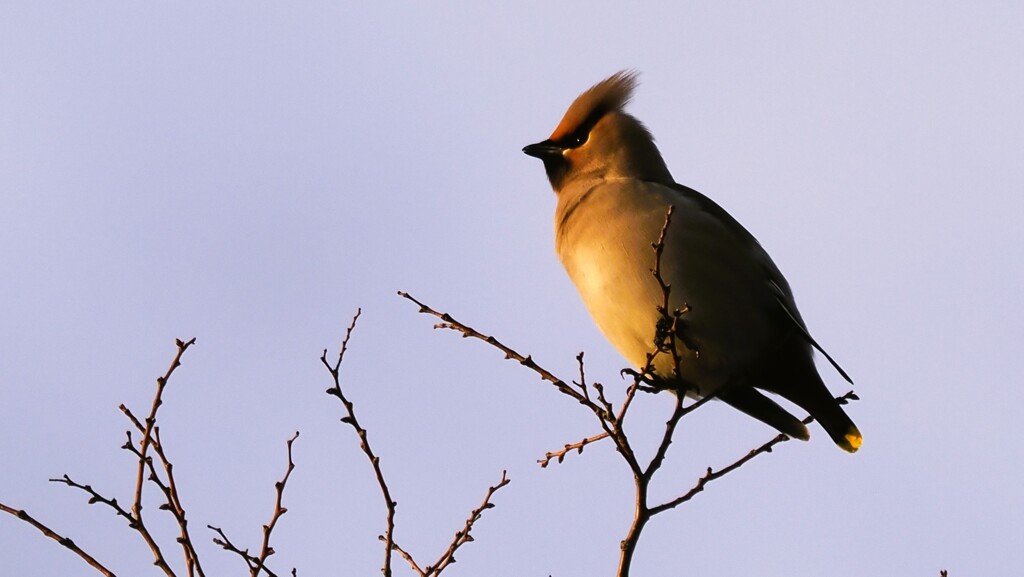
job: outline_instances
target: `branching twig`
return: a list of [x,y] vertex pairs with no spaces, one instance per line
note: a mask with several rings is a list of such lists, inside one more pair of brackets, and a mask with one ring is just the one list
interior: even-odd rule
[[151,478],[160,488],[165,496],[165,504],[159,508],[170,511],[179,527],[180,534],[177,540],[182,546],[189,577],[196,575],[200,577],[205,576],[198,554],[195,549],[189,532],[185,509],[182,505],[173,473],[173,465],[167,457],[160,436],[160,427],[154,427],[154,440],[152,445],[164,468],[167,480],[166,485],[160,482],[159,476],[153,468],[152,459],[148,459],[151,472]]
[[152,551],[155,559],[154,563],[159,567],[169,576],[175,575],[167,563],[159,546],[146,528],[142,515],[143,506],[142,499],[145,469],[152,467],[151,457],[148,456],[148,450],[153,441],[153,428],[155,427],[157,411],[162,404],[162,395],[172,374],[181,363],[181,357],[188,348],[195,343],[197,339],[193,338],[188,341],[176,340],[178,351],[171,364],[165,374],[157,379],[157,389],[151,407],[149,415],[145,418],[143,433],[137,453],[138,459],[135,494],[131,511],[134,518],[134,527],[148,544]]
[[381,572],[386,577],[392,576],[392,552],[396,552],[405,559],[413,570],[422,577],[438,577],[446,567],[455,562],[455,553],[463,544],[473,540],[470,533],[474,524],[481,516],[484,510],[494,506],[489,502],[495,492],[510,482],[504,470],[498,484],[489,488],[482,504],[472,511],[463,528],[457,532],[449,546],[434,564],[421,568],[411,553],[397,543],[394,536],[395,528],[395,518],[397,503],[392,497],[381,467],[379,458],[373,451],[369,442],[367,430],[361,426],[355,412],[353,402],[346,397],[340,383],[340,367],[347,351],[349,340],[362,310],[357,310],[347,330],[341,345],[337,360],[332,365],[327,359],[327,349],[323,353],[320,360],[332,375],[333,385],[325,392],[339,399],[345,408],[346,415],[340,420],[353,428],[360,440],[360,447],[371,463],[385,503],[386,511],[386,528],[384,534],[377,537],[385,545],[385,558]]
[[177,353],[165,375],[157,378],[157,390],[153,400],[149,414],[144,423],[143,436],[140,441],[135,496],[132,507],[132,511],[135,517],[141,522],[142,501],[142,495],[148,450],[152,441],[152,430],[155,425],[157,412],[162,403],[162,394],[174,370],[181,364],[180,360],[185,351],[197,341],[193,338],[185,343],[179,339],[175,342],[178,348]]
[[[177,353],[165,374],[157,379],[157,390],[154,397],[149,415],[145,421],[145,425],[128,412],[129,417],[133,424],[144,433],[137,449],[132,442],[130,434],[128,443],[123,447],[133,452],[138,457],[135,496],[130,512],[121,507],[115,498],[107,498],[102,496],[89,485],[85,485],[75,482],[66,474],[61,479],[49,479],[87,492],[90,496],[89,504],[102,503],[110,507],[120,516],[124,517],[128,522],[130,527],[139,534],[154,554],[154,563],[169,577],[176,575],[168,564],[159,545],[148,530],[142,517],[142,492],[146,469],[150,470],[149,480],[157,484],[168,498],[169,508],[175,515],[183,532],[183,536],[187,540],[187,531],[183,510],[178,514],[170,495],[170,489],[162,483],[153,468],[152,458],[147,455],[149,447],[154,443],[153,433],[156,422],[157,411],[162,403],[162,394],[173,372],[181,363],[181,357],[188,348],[195,343],[197,339],[193,338],[187,341],[176,340]],[[189,574],[193,575],[193,567],[199,567],[198,563],[194,564],[194,550],[186,541],[182,541],[188,563]]]
[[385,532],[382,538],[385,544],[385,557],[381,571],[384,577],[391,577],[392,573],[391,567],[392,553],[394,546],[394,531],[397,502],[393,500],[381,468],[379,457],[375,455],[370,445],[366,429],[361,426],[355,414],[354,405],[345,395],[340,385],[340,367],[348,347],[349,341],[362,309],[358,309],[351,322],[343,339],[337,360],[333,365],[327,361],[327,352],[325,348],[320,359],[330,373],[334,383],[332,387],[326,390],[327,394],[337,397],[343,405],[347,414],[340,420],[352,427],[356,432],[360,440],[360,447],[369,460],[373,469],[385,503],[386,513],[386,525]]
[[[173,372],[181,365],[181,359],[186,350],[196,342],[194,338],[187,341],[177,340],[177,353],[165,374],[157,379],[157,387],[148,416],[142,421],[123,404],[118,407],[141,436],[136,445],[131,430],[126,432],[127,439],[122,448],[132,453],[138,462],[134,500],[130,509],[123,507],[116,498],[107,498],[88,484],[79,483],[66,474],[50,480],[83,491],[89,495],[89,504],[103,503],[126,521],[130,528],[139,534],[153,552],[156,565],[169,577],[174,577],[175,573],[168,564],[159,545],[150,533],[142,518],[144,481],[148,481],[159,487],[165,501],[158,508],[171,512],[180,530],[177,541],[183,549],[187,571],[190,577],[204,577],[203,569],[189,533],[185,510],[182,504],[173,472],[173,466],[165,451],[157,424],[157,411],[163,402],[162,396]],[[265,566],[267,558],[275,553],[270,544],[271,534],[279,519],[287,510],[282,504],[283,492],[294,466],[292,455],[292,444],[298,436],[298,432],[287,442],[288,466],[283,479],[275,484],[277,494],[274,512],[269,523],[263,526],[263,539],[260,554],[256,557],[234,546],[221,529],[207,526],[221,536],[213,541],[225,549],[240,555],[249,566],[251,577],[257,577],[262,570],[270,577],[278,576]],[[30,524],[73,551],[89,564],[105,575],[114,575],[77,546],[68,538],[62,537],[24,512],[0,504],[0,508]],[[158,455],[165,479],[161,477],[149,449]],[[297,575],[294,568],[291,575]]]
[[[250,571],[250,576],[259,570],[255,569],[260,561],[257,556],[250,555],[248,549],[242,550],[233,544],[221,528],[207,525],[209,529],[217,533],[220,537],[214,537],[213,542],[228,551],[236,554],[245,561]],[[264,565],[261,565],[262,571],[266,573],[268,577],[277,577],[276,574]]]
[[[138,459],[135,496],[131,509],[127,510],[114,498],[107,498],[87,484],[77,483],[68,474],[49,480],[81,490],[89,495],[89,504],[100,503],[110,508],[119,516],[126,520],[130,528],[140,535],[154,555],[154,563],[169,577],[176,575],[167,563],[160,547],[147,528],[142,518],[142,491],[146,469],[150,472],[148,479],[158,485],[166,497],[165,508],[171,511],[177,521],[182,532],[178,540],[184,549],[189,577],[197,574],[202,577],[202,570],[188,534],[184,510],[181,506],[173,480],[171,464],[166,458],[159,440],[156,425],[156,413],[162,402],[162,394],[174,370],[180,365],[183,353],[197,341],[193,338],[187,341],[176,340],[177,352],[170,366],[163,376],[157,379],[157,389],[149,415],[143,424],[122,405],[122,409],[134,425],[143,435],[138,448],[133,444],[129,431],[128,441],[124,447],[134,453]],[[106,574],[112,574],[68,539],[61,537],[22,511],[6,508],[11,513],[34,526],[48,536],[74,551],[88,563]],[[167,472],[169,484],[163,483],[153,466],[152,458],[147,455],[150,445],[159,454]]]
[[492,495],[510,482],[504,470],[501,479],[497,485],[490,486],[481,505],[471,512],[462,530],[457,531],[449,547],[433,565],[427,567],[423,577],[431,577],[438,576],[446,567],[455,562],[454,554],[462,544],[472,541],[471,531],[476,521],[481,517],[484,510],[494,507],[490,500]]
[[[287,467],[283,478],[275,484],[276,497],[274,510],[270,522],[263,526],[263,538],[259,555],[251,555],[247,549],[243,550],[233,544],[222,529],[211,525],[206,526],[211,530],[217,533],[220,537],[214,537],[213,542],[228,551],[235,553],[245,561],[249,569],[251,577],[258,577],[261,571],[266,573],[268,577],[277,577],[275,573],[266,566],[266,560],[276,552],[270,544],[271,534],[281,516],[285,514],[287,510],[282,503],[284,491],[288,480],[295,467],[292,456],[292,445],[299,435],[297,431],[292,437],[287,440]],[[293,568],[293,574],[297,571]]]
[[503,344],[494,337],[483,334],[453,318],[448,314],[437,311],[405,292],[397,291],[400,296],[414,303],[420,307],[419,312],[437,317],[444,322],[435,324],[435,328],[443,328],[457,331],[462,333],[464,337],[470,337],[478,339],[487,343],[503,352],[506,359],[514,360],[537,373],[542,379],[550,382],[561,392],[575,399],[582,404],[588,405],[588,400],[579,392],[549,371],[538,365],[529,355],[525,356]]
[[287,508],[282,505],[284,490],[287,482],[291,474],[295,467],[292,456],[292,445],[299,435],[297,430],[294,435],[287,441],[287,469],[282,479],[275,484],[276,495],[275,506],[270,522],[263,526],[263,539],[255,573],[251,577],[257,577],[259,570],[265,567],[265,560],[275,552],[270,544],[270,540],[272,532],[281,516],[287,512]]
[[[456,532],[450,545],[434,564],[421,568],[412,555],[397,543],[393,543],[392,547],[406,560],[415,573],[421,577],[438,577],[447,567],[456,562],[454,555],[461,545],[474,540],[471,534],[474,523],[481,518],[483,511],[494,507],[490,500],[495,493],[510,482],[504,470],[501,479],[497,485],[489,487],[482,504],[471,512],[462,529]],[[383,536],[379,537],[383,542]]]
[[[145,459],[149,472],[148,480],[157,486],[164,496],[164,502],[159,508],[170,512],[179,527],[180,534],[176,541],[182,546],[187,571],[189,576],[197,575],[203,577],[204,573],[198,554],[195,549],[189,533],[185,509],[181,504],[173,474],[173,465],[167,457],[160,439],[160,426],[154,426],[152,431],[151,446],[160,459],[167,477],[166,484],[160,477],[154,465],[152,457]],[[133,424],[137,430],[144,433],[145,429],[131,411],[123,404],[118,407]],[[137,458],[141,456],[140,449],[136,447],[133,441],[131,431],[126,431],[127,441],[121,448],[134,454]]]
[[116,577],[115,573],[109,570],[93,557],[77,546],[71,538],[62,536],[34,518],[25,511],[16,509],[0,503],[0,511],[4,511],[33,526],[46,536],[54,540],[62,546],[70,550],[99,572],[108,577]]
[[[404,549],[396,542],[392,542],[392,549],[395,551],[408,562],[411,568],[420,576],[425,575],[425,573],[419,566],[411,554]],[[385,540],[383,535],[377,537],[382,541]]]

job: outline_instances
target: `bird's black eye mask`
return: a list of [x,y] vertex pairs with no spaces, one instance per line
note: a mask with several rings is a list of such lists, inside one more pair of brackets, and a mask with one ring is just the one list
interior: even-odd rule
[[590,133],[593,128],[609,111],[606,107],[598,107],[593,110],[575,130],[563,137],[552,142],[563,149],[575,149],[580,147],[588,141]]

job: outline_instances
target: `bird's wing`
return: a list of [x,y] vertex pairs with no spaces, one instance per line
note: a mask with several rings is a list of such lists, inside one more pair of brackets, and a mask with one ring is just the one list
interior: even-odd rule
[[801,319],[797,317],[787,304],[790,299],[778,284],[771,280],[770,284],[775,294],[777,302],[802,335],[814,348],[820,352],[846,381],[853,385],[853,380],[837,362],[819,344],[809,333]]
[[823,348],[809,333],[796,307],[792,293],[787,281],[767,253],[753,235],[726,211],[711,199],[699,192],[683,185],[674,184],[673,188],[684,196],[691,200],[702,210],[720,221],[761,257],[768,285],[781,309],[803,337],[817,350],[821,353],[846,381],[853,384],[852,378],[846,372]]

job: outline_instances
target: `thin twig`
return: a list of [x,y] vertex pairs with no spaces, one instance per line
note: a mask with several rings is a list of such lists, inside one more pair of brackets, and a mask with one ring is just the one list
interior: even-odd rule
[[[247,565],[252,576],[257,570],[256,568],[259,561],[258,557],[251,555],[247,549],[242,550],[233,544],[222,529],[211,525],[206,525],[209,529],[217,533],[220,537],[214,537],[213,542],[228,551],[237,554]],[[275,573],[264,565],[260,568],[270,577],[278,577]]]
[[196,575],[201,577],[205,575],[198,555],[188,530],[188,523],[185,510],[181,502],[173,472],[173,465],[167,457],[160,436],[160,429],[157,425],[154,429],[154,441],[152,445],[164,468],[167,480],[166,485],[160,482],[159,477],[153,468],[152,459],[148,459],[151,471],[151,478],[164,493],[166,502],[161,507],[170,511],[180,529],[180,534],[177,540],[182,546],[189,577]]
[[608,432],[603,432],[573,443],[564,445],[563,449],[556,451],[545,453],[545,458],[537,460],[543,469],[547,467],[551,460],[555,459],[558,464],[562,463],[566,455],[573,451],[581,455],[586,446],[592,443],[603,439],[609,436]]
[[276,496],[275,507],[270,522],[263,526],[263,539],[259,556],[252,577],[257,577],[260,570],[265,568],[265,561],[270,555],[274,554],[274,550],[270,545],[271,534],[281,516],[288,511],[282,504],[283,496],[286,484],[291,474],[295,467],[292,456],[292,445],[299,435],[297,430],[294,435],[287,442],[287,455],[288,459],[286,471],[282,479],[275,484]]
[[162,404],[162,394],[174,370],[181,364],[180,360],[185,351],[196,342],[195,337],[188,341],[176,340],[178,351],[166,373],[157,379],[157,390],[152,403],[149,415],[145,418],[145,426],[139,448],[139,461],[137,469],[137,477],[135,495],[132,510],[136,518],[141,520],[142,500],[142,495],[147,456],[149,447],[152,441],[151,434],[156,422],[157,411]]
[[88,504],[92,504],[101,503],[111,508],[120,516],[126,519],[131,529],[137,529],[135,519],[130,512],[121,507],[116,498],[106,498],[93,489],[91,485],[77,483],[66,474],[61,478],[53,478],[49,479],[50,482],[59,483],[81,490],[90,495]]
[[327,350],[325,349],[320,359],[331,375],[334,383],[332,387],[326,390],[327,394],[337,397],[343,405],[347,414],[340,420],[352,427],[356,432],[360,440],[360,447],[369,460],[373,469],[385,503],[386,513],[386,526],[383,538],[385,545],[385,556],[381,572],[386,577],[391,577],[392,573],[391,565],[394,546],[394,521],[397,504],[393,499],[380,465],[380,459],[373,451],[369,442],[367,431],[359,423],[354,410],[354,404],[345,395],[340,385],[340,367],[346,353],[351,335],[361,314],[361,309],[358,309],[351,322],[343,339],[337,360],[333,365],[327,361]]
[[[179,527],[180,533],[177,541],[182,547],[187,570],[189,576],[197,575],[201,577],[205,576],[198,554],[195,549],[189,533],[185,510],[181,503],[173,475],[173,465],[167,457],[160,439],[160,426],[154,426],[151,441],[151,446],[160,459],[167,477],[166,483],[161,479],[151,457],[145,460],[149,471],[148,480],[157,486],[164,496],[164,502],[159,508],[170,512]],[[127,441],[121,448],[134,454],[137,458],[141,455],[140,451],[133,442],[131,431],[126,431]],[[118,407],[141,433],[144,429],[131,411],[123,404]]]
[[462,529],[456,532],[451,543],[434,564],[421,568],[411,553],[397,543],[394,536],[395,528],[395,518],[397,503],[392,497],[380,465],[380,459],[373,451],[369,442],[367,430],[361,426],[356,415],[353,402],[346,397],[340,383],[340,368],[348,348],[349,341],[362,310],[357,310],[347,330],[341,345],[337,360],[332,365],[327,359],[327,349],[324,350],[321,360],[332,376],[333,384],[326,392],[340,400],[347,414],[340,421],[351,426],[356,432],[360,440],[360,447],[371,463],[385,503],[386,511],[386,529],[384,534],[377,537],[385,545],[385,558],[381,572],[386,577],[392,576],[392,553],[396,552],[406,561],[416,574],[422,577],[437,577],[447,567],[456,562],[454,554],[462,545],[473,540],[471,532],[475,522],[480,519],[484,510],[495,506],[489,501],[494,493],[510,482],[504,470],[498,484],[489,488],[482,504],[471,512]]
[[[180,365],[183,353],[197,341],[193,338],[187,341],[176,340],[177,352],[170,366],[163,376],[157,379],[157,390],[145,426],[121,404],[122,409],[135,427],[144,434],[138,449],[134,445],[129,431],[128,441],[124,447],[134,453],[138,459],[135,497],[131,510],[124,509],[116,499],[103,496],[90,485],[76,482],[68,474],[49,480],[83,491],[89,495],[89,504],[100,503],[110,508],[119,516],[126,520],[130,528],[138,533],[150,548],[155,558],[154,563],[169,577],[174,577],[175,573],[167,563],[160,547],[146,527],[141,516],[142,504],[142,491],[145,470],[150,470],[149,479],[159,486],[164,493],[167,500],[163,507],[172,511],[182,531],[179,541],[184,549],[189,576],[195,576],[194,569],[202,577],[202,571],[188,535],[184,512],[178,499],[171,474],[171,467],[162,451],[159,441],[153,437],[157,410],[162,403],[162,394],[174,370]],[[34,526],[48,536],[74,551],[88,563],[106,574],[112,574],[68,539],[61,537],[22,511],[10,509],[11,513]],[[163,484],[153,467],[152,458],[147,455],[148,448],[155,444],[163,462],[170,480],[170,486]]]
[[550,382],[561,392],[575,399],[582,404],[587,405],[588,401],[583,395],[549,371],[540,366],[528,355],[524,356],[503,344],[494,337],[483,334],[453,318],[448,314],[437,311],[405,292],[397,291],[400,296],[414,303],[420,307],[419,312],[432,315],[442,320],[442,323],[435,324],[435,328],[441,328],[453,330],[462,333],[464,337],[470,337],[478,339],[487,343],[503,352],[506,359],[514,360],[537,373],[542,379]]
[[26,511],[13,508],[0,502],[0,511],[4,511],[33,526],[46,536],[54,540],[62,546],[73,552],[95,569],[102,574],[108,577],[116,577],[115,573],[108,569],[93,557],[77,546],[71,538],[62,536],[31,516]]
[[[425,571],[419,567],[413,556],[396,542],[392,541],[392,549],[400,554],[400,556],[408,562],[410,566],[418,575],[422,576],[426,575]],[[378,535],[378,539],[383,542],[386,538],[382,535]]]
[[648,479],[652,478],[655,473],[661,466],[665,458],[667,451],[673,440],[676,428],[679,422],[683,417],[707,403],[711,401],[716,396],[712,394],[705,396],[689,405],[683,405],[683,393],[678,393],[674,395],[675,399],[675,404],[673,412],[670,418],[666,423],[666,429],[655,455],[649,464],[644,474]]
[[161,549],[144,524],[129,511],[125,510],[118,502],[116,498],[109,498],[105,497],[95,490],[91,485],[78,483],[65,474],[62,478],[52,478],[48,481],[64,484],[70,487],[75,488],[87,493],[90,497],[88,503],[92,504],[101,503],[113,509],[117,515],[123,517],[128,523],[129,527],[138,533],[147,544],[153,553],[155,558],[154,564],[158,566],[168,577],[172,577],[176,574],[167,563]]
[[448,548],[434,564],[426,568],[425,577],[437,577],[446,567],[455,562],[454,554],[460,546],[473,540],[470,534],[475,522],[480,519],[484,510],[494,507],[490,500],[495,493],[510,482],[504,470],[501,479],[498,484],[489,487],[482,504],[471,512],[462,530],[456,532],[451,543]]
[[[277,577],[276,573],[266,566],[266,560],[276,552],[270,544],[271,534],[281,516],[288,511],[282,504],[284,491],[288,480],[295,467],[292,456],[292,445],[299,435],[297,431],[292,437],[287,440],[287,467],[283,478],[275,483],[276,498],[275,505],[270,522],[263,526],[263,538],[259,555],[251,555],[248,549],[241,549],[233,544],[222,528],[206,525],[209,529],[217,533],[220,537],[214,537],[213,542],[228,551],[234,553],[243,559],[249,569],[250,577],[258,577],[261,571],[266,573],[268,577]],[[292,568],[292,574],[296,574],[296,569]]]
[[147,543],[152,551],[155,559],[154,563],[159,567],[169,576],[175,575],[167,563],[159,546],[149,532],[144,523],[142,513],[143,507],[142,503],[143,487],[145,480],[144,473],[148,466],[153,466],[147,453],[153,440],[152,434],[156,421],[157,412],[162,403],[162,396],[171,376],[177,367],[181,365],[181,359],[186,350],[195,343],[197,339],[193,338],[187,341],[176,339],[177,353],[168,369],[163,376],[157,378],[157,389],[153,399],[150,411],[144,422],[145,427],[139,443],[135,495],[131,510],[135,523],[135,528]]
[[[474,540],[471,534],[474,523],[482,517],[483,511],[495,507],[490,501],[495,492],[511,482],[507,477],[507,472],[503,470],[501,479],[497,485],[490,486],[481,505],[471,512],[462,529],[456,532],[450,545],[434,564],[421,568],[412,555],[396,542],[392,543],[392,547],[400,556],[406,560],[412,570],[421,577],[438,577],[447,567],[456,562],[454,555],[461,545]],[[379,536],[379,540],[384,540],[383,536]]]
[[[418,305],[420,313],[429,314],[445,321],[433,327],[458,331],[464,336],[479,339],[502,351],[507,359],[511,359],[534,371],[543,379],[553,384],[558,391],[572,398],[590,410],[598,420],[602,429],[614,442],[617,450],[627,462],[635,474],[641,474],[641,469],[627,438],[621,429],[621,424],[612,405],[605,396],[603,387],[599,382],[590,386],[597,394],[595,399],[589,392],[582,377],[577,389],[537,364],[529,355],[523,355],[502,343],[492,336],[486,335],[459,321],[447,313],[439,312],[405,292],[399,291],[400,296]],[[627,408],[636,389],[630,388],[623,408]],[[583,358],[581,353],[577,358],[582,372]]]

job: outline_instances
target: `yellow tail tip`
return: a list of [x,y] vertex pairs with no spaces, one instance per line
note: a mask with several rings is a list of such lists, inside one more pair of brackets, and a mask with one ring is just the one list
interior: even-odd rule
[[856,452],[860,447],[862,443],[862,436],[856,426],[851,426],[845,435],[843,442],[838,445],[846,451],[852,453]]

